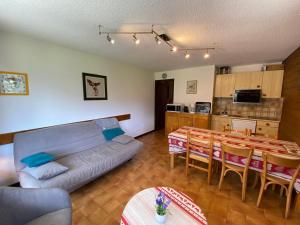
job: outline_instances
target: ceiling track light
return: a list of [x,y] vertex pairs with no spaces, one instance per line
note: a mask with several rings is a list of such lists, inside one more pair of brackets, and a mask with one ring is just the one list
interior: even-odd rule
[[189,59],[190,58],[190,54],[186,51],[185,55],[185,59]]
[[156,44],[157,43],[159,46],[161,43],[161,41],[159,37],[158,36],[157,34],[155,37]]
[[140,45],[140,39],[138,39],[136,35],[154,35],[155,40],[158,45],[162,43],[166,44],[170,48],[172,53],[179,51],[185,51],[185,57],[186,59],[190,58],[190,56],[189,52],[193,51],[197,51],[201,52],[205,51],[205,54],[203,55],[204,59],[206,59],[210,58],[210,55],[208,51],[215,50],[215,47],[195,48],[177,48],[174,42],[171,37],[164,33],[160,34],[159,33],[155,31],[154,27],[152,24],[152,29],[147,31],[134,31],[136,32],[128,31],[103,31],[103,26],[99,25],[99,35],[107,35],[107,40],[112,44],[116,43],[115,42],[110,36],[111,34],[116,35],[131,35],[133,36],[133,40],[136,45]]
[[137,45],[141,44],[140,43],[140,38],[139,40],[136,36],[136,34],[133,34],[134,43]]
[[177,52],[177,48],[174,44],[174,47],[173,45],[171,51],[173,52]]
[[208,50],[207,48],[206,52],[203,57],[205,58],[203,59],[208,59],[210,56],[209,52],[208,54]]
[[109,34],[107,34],[107,40],[112,44],[116,43],[115,42],[115,40],[111,38]]

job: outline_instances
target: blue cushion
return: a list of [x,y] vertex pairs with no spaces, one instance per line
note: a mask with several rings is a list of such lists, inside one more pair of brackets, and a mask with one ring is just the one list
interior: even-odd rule
[[39,152],[39,153],[34,154],[26,157],[22,159],[21,158],[21,162],[25,164],[29,167],[36,167],[44,164],[54,160],[54,157],[51,155],[47,153],[43,152]]
[[103,130],[103,134],[106,140],[110,141],[111,140],[116,137],[124,134],[125,133],[122,129],[118,127],[119,128],[115,128]]

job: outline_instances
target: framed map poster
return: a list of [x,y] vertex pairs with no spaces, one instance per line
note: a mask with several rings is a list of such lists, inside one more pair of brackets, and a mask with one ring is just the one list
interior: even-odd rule
[[12,72],[0,71],[0,95],[27,95],[29,94],[28,85],[28,75],[25,73]]

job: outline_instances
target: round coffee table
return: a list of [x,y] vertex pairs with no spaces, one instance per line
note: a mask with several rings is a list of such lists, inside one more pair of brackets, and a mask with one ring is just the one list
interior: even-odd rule
[[183,193],[168,187],[157,187],[146,189],[138,193],[131,198],[124,209],[121,219],[121,225],[152,225],[159,224],[155,219],[155,200],[159,192],[162,191],[165,195],[168,198],[172,201],[168,208],[167,217],[165,225],[207,225],[207,221],[200,208],[187,196]]

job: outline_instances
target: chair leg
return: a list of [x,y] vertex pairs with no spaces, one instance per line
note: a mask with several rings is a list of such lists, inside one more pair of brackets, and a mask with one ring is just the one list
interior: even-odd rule
[[272,184],[272,191],[275,191],[276,185],[274,184]]
[[221,190],[221,187],[223,182],[225,170],[225,167],[222,163],[222,168],[220,177],[219,186],[219,190]]
[[171,154],[170,157],[170,168],[173,169],[174,168],[175,154]]
[[286,204],[285,217],[287,219],[289,214],[291,202],[292,192],[293,189],[291,189],[289,188],[287,195],[287,200]]
[[265,181],[266,183],[265,179],[261,179],[261,185],[259,194],[257,203],[257,207],[259,207],[261,202],[265,186]]
[[212,161],[209,165],[208,163],[208,185],[212,184],[211,183],[212,169]]
[[280,191],[280,196],[282,199],[284,191],[284,190],[283,186],[281,186]]
[[185,171],[185,175],[188,176],[189,162],[189,158],[187,155],[186,160],[186,164]]
[[295,212],[300,213],[300,193],[298,193],[295,200]]
[[253,190],[257,185],[259,177],[259,173],[257,172],[255,172],[255,176],[253,185],[251,187]]
[[242,189],[242,201],[245,201],[246,192],[247,184],[247,175],[246,174],[242,175],[246,178],[243,178]]

